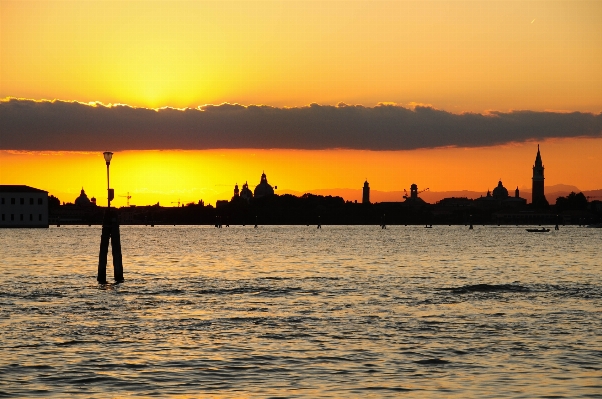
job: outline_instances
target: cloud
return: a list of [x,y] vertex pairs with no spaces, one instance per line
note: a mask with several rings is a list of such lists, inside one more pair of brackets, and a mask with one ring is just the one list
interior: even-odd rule
[[428,106],[416,105],[409,109],[395,104],[382,103],[372,107],[340,103],[336,106],[313,104],[304,107],[280,108],[262,105],[243,106],[236,104],[207,105],[194,109],[176,109],[172,108],[150,109],[120,105],[89,104],[61,101],[39,101],[12,98],[0,101],[0,149],[31,151],[81,151],[175,149],[234,149],[243,148],[266,149],[329,149],[404,150],[453,146],[460,147],[478,147],[551,138],[584,137],[602,138],[602,114],[523,111],[454,114]]

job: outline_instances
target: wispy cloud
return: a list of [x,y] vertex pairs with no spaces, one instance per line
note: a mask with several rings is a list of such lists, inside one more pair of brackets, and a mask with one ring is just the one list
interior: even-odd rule
[[427,106],[413,104],[408,108],[394,104],[379,104],[373,107],[342,104],[335,106],[312,104],[302,107],[282,108],[260,105],[243,106],[236,104],[207,105],[192,109],[161,108],[157,109],[136,108],[120,104],[83,103],[60,101],[38,101],[12,98],[0,101],[0,149],[28,151],[80,151],[174,149],[236,149],[245,148],[268,149],[327,149],[402,150],[453,146],[460,147],[478,147],[551,138],[586,137],[602,138],[602,114],[554,112],[521,111],[455,114]]

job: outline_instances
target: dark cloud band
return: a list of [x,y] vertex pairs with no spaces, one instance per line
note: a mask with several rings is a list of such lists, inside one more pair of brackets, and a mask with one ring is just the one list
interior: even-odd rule
[[123,106],[92,105],[75,102],[8,99],[0,102],[0,149],[9,150],[100,151],[106,150],[193,149],[237,149],[244,148],[267,149],[326,149],[403,150],[451,146],[464,147],[488,146],[513,142],[551,138],[582,137],[602,137],[602,114],[523,111],[457,114],[422,106],[412,109],[391,105],[379,105],[371,107],[345,105],[329,106],[315,104],[294,108],[278,108],[266,106],[212,105],[183,110],[168,108],[156,110]]

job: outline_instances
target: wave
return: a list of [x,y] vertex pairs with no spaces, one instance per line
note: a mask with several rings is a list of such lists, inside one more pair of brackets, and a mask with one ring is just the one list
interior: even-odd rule
[[602,286],[591,284],[537,284],[521,285],[516,282],[511,284],[479,284],[467,285],[456,287],[446,287],[435,290],[447,292],[452,295],[475,294],[522,294],[540,296],[550,296],[560,298],[580,298],[586,300],[598,299],[602,298]]
[[449,361],[437,358],[432,358],[434,359],[427,359],[415,361],[415,363],[425,365],[442,365],[451,363]]
[[476,284],[474,285],[467,285],[459,287],[443,288],[441,290],[449,291],[460,294],[477,292],[482,293],[505,292],[528,292],[532,290],[527,287],[515,284]]

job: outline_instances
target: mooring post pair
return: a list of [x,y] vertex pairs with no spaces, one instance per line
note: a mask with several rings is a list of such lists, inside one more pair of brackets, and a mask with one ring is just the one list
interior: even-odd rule
[[112,253],[114,274],[114,278],[115,282],[120,283],[124,281],[123,272],[122,254],[121,249],[119,226],[116,210],[108,208],[105,214],[103,222],[99,255],[98,274],[97,281],[102,284],[107,283],[106,272],[109,242],[111,242]]
[[110,204],[114,196],[114,190],[110,188],[109,179],[109,167],[113,152],[106,152],[103,154],[106,162],[107,170],[108,205],[104,216],[102,230],[99,257],[98,272],[97,281],[102,284],[106,284],[106,270],[109,242],[111,242],[114,273],[114,280],[118,283],[124,282],[119,226],[117,215],[117,211],[111,208]]

